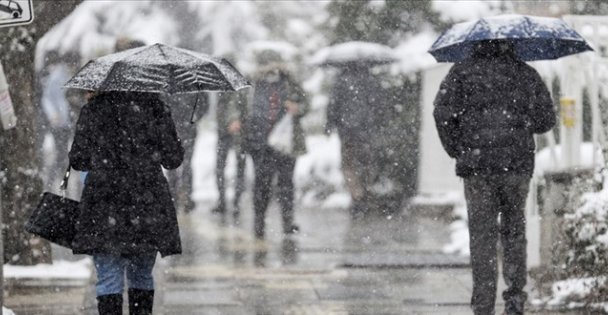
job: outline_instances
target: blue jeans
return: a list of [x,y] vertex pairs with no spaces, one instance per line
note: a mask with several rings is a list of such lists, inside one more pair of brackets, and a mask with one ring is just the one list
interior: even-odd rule
[[123,294],[124,286],[125,271],[128,283],[128,287],[133,289],[150,290],[154,290],[154,283],[152,273],[156,257],[156,253],[136,256],[132,256],[127,258],[113,255],[94,255],[93,259],[97,274],[96,295],[100,296],[112,294]]

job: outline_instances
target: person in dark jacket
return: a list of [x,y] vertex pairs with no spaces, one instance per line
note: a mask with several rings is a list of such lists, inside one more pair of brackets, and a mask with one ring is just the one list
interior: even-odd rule
[[179,167],[183,160],[184,150],[178,137],[169,109],[153,93],[110,92],[94,95],[82,109],[77,123],[74,140],[69,155],[70,164],[75,170],[88,171],[80,205],[81,210],[72,247],[74,254],[92,254],[97,273],[96,288],[99,314],[122,314],[122,296],[126,271],[130,314],[152,314],[154,291],[152,272],[157,253],[164,256],[182,253],[176,214],[168,184],[161,168],[172,169]]
[[475,314],[483,315],[494,314],[497,276],[497,242],[500,237],[504,254],[503,275],[508,288],[503,293],[506,314],[523,314],[527,295],[523,290],[526,283],[526,272],[525,203],[534,166],[535,146],[533,134],[548,132],[556,122],[555,112],[549,92],[539,75],[534,69],[516,57],[511,44],[503,41],[487,41],[479,43],[472,57],[454,65],[444,80],[436,97],[434,115],[437,129],[444,148],[449,156],[456,159],[456,174],[464,179],[465,195],[468,210],[471,260],[473,279],[472,308]]
[[[308,111],[309,107],[302,89],[282,63],[277,53],[268,51],[260,55],[257,62],[262,65],[254,76],[254,92],[251,109],[248,114],[245,135],[245,149],[251,156],[253,161],[255,174],[254,187],[254,233],[256,238],[260,239],[264,238],[265,230],[265,216],[271,198],[273,177],[277,175],[278,198],[281,208],[284,234],[292,234],[298,232],[299,228],[294,222],[294,187],[293,178],[296,162],[296,158],[306,152],[304,133],[300,120]],[[293,116],[293,126],[292,151],[289,155],[279,152],[269,145],[268,139],[275,125],[288,113]]]
[[247,115],[247,95],[249,89],[231,93],[219,92],[216,110],[216,116],[218,137],[215,175],[219,196],[217,205],[213,208],[212,212],[224,215],[226,212],[226,198],[225,171],[228,154],[231,147],[233,147],[235,153],[237,165],[237,171],[235,185],[235,193],[233,201],[233,217],[238,218],[240,211],[240,199],[245,187],[245,178],[246,156],[242,149],[242,131],[245,119]]
[[378,124],[376,113],[382,105],[379,95],[382,91],[379,80],[370,73],[369,65],[353,63],[342,69],[332,90],[330,100],[327,109],[327,122],[325,127],[327,135],[335,128],[340,136],[341,148],[342,171],[345,178],[345,182],[352,199],[350,211],[353,216],[360,216],[368,211],[373,194],[370,190],[374,183],[374,164],[375,151],[373,147],[374,134],[377,134]]

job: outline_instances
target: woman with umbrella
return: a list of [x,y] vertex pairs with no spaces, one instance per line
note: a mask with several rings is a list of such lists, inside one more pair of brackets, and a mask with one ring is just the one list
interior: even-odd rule
[[176,131],[170,110],[159,98],[159,92],[193,92],[205,90],[235,90],[247,85],[247,81],[229,64],[219,59],[164,45],[157,44],[109,55],[90,62],[65,85],[69,87],[97,91],[82,109],[76,128],[75,138],[69,155],[71,166],[75,169],[88,172],[80,205],[80,214],[76,226],[76,234],[71,244],[74,254],[92,254],[97,273],[96,290],[99,314],[122,314],[124,278],[126,272],[130,314],[152,314],[154,287],[152,272],[157,253],[164,256],[182,253],[175,208],[168,185],[161,168],[174,169],[181,165],[184,155],[184,149]]
[[175,211],[168,185],[160,166],[169,169],[176,169],[182,163],[184,150],[179,139],[169,110],[154,93],[106,92],[94,96],[82,109],[77,125],[74,141],[69,156],[73,169],[89,172],[86,180],[81,203],[82,212],[77,225],[77,234],[72,244],[74,253],[93,255],[98,281],[96,286],[99,314],[120,314],[122,309],[123,275],[126,269],[130,314],[151,314],[154,292],[152,273],[157,251],[163,256],[181,253],[181,248]]

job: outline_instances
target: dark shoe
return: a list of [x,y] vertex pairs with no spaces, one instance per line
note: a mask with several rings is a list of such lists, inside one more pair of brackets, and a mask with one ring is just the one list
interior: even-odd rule
[[236,208],[235,208],[232,214],[235,225],[240,225],[240,209]]
[[284,229],[284,234],[289,235],[293,234],[297,234],[299,231],[300,230],[298,226],[294,224],[293,224],[286,226]]
[[254,216],[254,235],[256,239],[260,240],[264,239],[265,231],[265,216],[257,213]]
[[193,200],[190,199],[190,197],[187,197],[185,202],[184,211],[185,213],[189,213],[195,210],[196,209],[196,205]]
[[507,315],[524,315],[525,306],[527,299],[527,294],[521,290],[516,290],[513,289],[503,292],[503,297],[505,304],[504,313]]
[[224,204],[219,204],[210,211],[214,214],[225,214],[226,210],[226,208]]
[[123,298],[121,294],[111,294],[107,295],[97,296],[98,305],[98,309],[99,315],[122,315]]
[[154,300],[154,290],[128,289],[129,309],[129,315],[152,315],[153,304]]
[[367,203],[362,201],[353,201],[353,202],[349,209],[351,219],[356,220],[360,220],[365,218],[367,214],[368,210]]
[[510,301],[505,303],[505,307],[504,314],[509,315],[523,315],[525,307],[524,308],[524,303],[520,303],[516,301]]

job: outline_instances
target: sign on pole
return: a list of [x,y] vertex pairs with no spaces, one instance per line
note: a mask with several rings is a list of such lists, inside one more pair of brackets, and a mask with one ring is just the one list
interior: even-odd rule
[[32,0],[0,0],[0,27],[9,27],[28,24],[32,22],[34,18],[33,7]]

